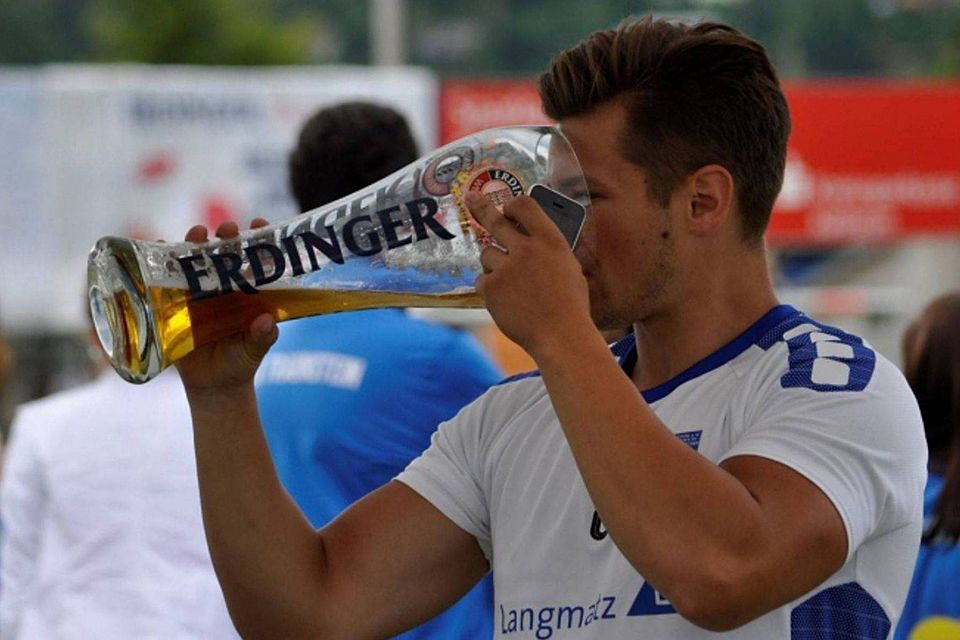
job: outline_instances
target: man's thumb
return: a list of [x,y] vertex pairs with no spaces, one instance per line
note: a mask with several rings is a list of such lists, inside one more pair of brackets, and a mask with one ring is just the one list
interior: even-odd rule
[[279,336],[275,320],[271,314],[265,313],[257,317],[251,324],[249,330],[244,336],[244,350],[246,355],[256,367]]

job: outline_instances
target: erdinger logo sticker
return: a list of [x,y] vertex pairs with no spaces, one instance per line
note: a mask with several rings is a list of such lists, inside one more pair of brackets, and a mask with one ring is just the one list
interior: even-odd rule
[[511,199],[524,193],[524,186],[517,176],[506,170],[497,168],[487,168],[470,178],[467,183],[467,191],[477,191],[484,195],[502,212],[503,205]]
[[491,240],[488,234],[473,218],[469,213],[464,203],[463,197],[467,192],[476,191],[487,197],[502,214],[504,205],[511,199],[524,193],[525,187],[522,181],[513,173],[504,169],[486,165],[469,174],[464,170],[451,182],[450,189],[456,199],[457,204],[461,212],[461,225],[465,234],[471,232],[482,247],[488,245]]
[[433,160],[424,171],[422,180],[424,188],[431,194],[435,196],[445,196],[451,192],[451,185],[461,172],[468,170],[472,167],[474,154],[470,147],[458,147],[443,155]]

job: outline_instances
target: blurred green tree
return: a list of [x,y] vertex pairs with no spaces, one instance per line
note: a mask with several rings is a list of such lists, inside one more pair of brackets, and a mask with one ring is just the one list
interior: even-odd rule
[[350,64],[365,64],[369,62],[370,35],[369,30],[369,0],[281,0],[277,1],[277,13],[281,18],[308,15],[323,24],[314,41],[312,54],[314,63],[332,61]]
[[554,55],[597,29],[611,27],[627,16],[646,12],[656,4],[650,0],[610,0],[586,3],[581,0],[560,0],[521,2],[506,0],[488,0],[480,5],[471,0],[422,0],[409,3],[411,22],[411,62],[430,66],[445,75],[468,76],[474,75],[529,76],[542,72]]
[[886,41],[884,66],[895,76],[960,76],[960,3],[951,1],[943,3],[934,19],[917,10],[900,12],[886,20],[884,34]]
[[277,3],[273,0],[91,0],[84,17],[91,36],[93,58],[100,61],[128,61],[173,64],[250,65],[296,64],[311,62],[314,37],[318,30],[315,20],[305,14],[281,19],[277,15]]
[[46,62],[69,61],[84,57],[89,50],[89,43],[82,27],[82,16],[88,0],[34,0],[30,2],[10,1],[0,3],[0,64],[34,64]]
[[[649,12],[695,19],[701,16],[730,22],[765,44],[784,77],[863,76],[955,76],[960,73],[960,3],[956,0],[649,0],[527,0],[523,2],[499,0],[406,0],[409,62],[428,66],[448,76],[530,76],[541,72],[553,55],[596,29],[612,26],[624,17]],[[369,0],[84,0],[0,1],[0,64],[27,64],[58,61],[136,61],[158,63],[239,64],[249,65],[335,62],[361,64],[370,62]]]
[[956,77],[960,76],[960,8],[945,26],[945,37],[939,43],[935,57],[930,66],[930,71],[935,75]]

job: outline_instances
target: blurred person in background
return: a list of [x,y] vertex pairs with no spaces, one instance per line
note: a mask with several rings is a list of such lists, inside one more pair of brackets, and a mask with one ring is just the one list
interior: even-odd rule
[[7,435],[7,407],[6,390],[14,365],[14,354],[2,331],[0,331],[0,474],[2,474],[3,462],[3,444]]
[[6,387],[13,369],[14,360],[13,351],[2,332],[0,332],[0,395],[2,395]]
[[[280,480],[314,527],[323,527],[354,502],[394,478],[427,447],[437,424],[448,419],[503,377],[470,333],[417,319],[400,309],[384,309],[311,317],[288,323],[261,367],[257,379],[258,402],[269,446]],[[319,110],[303,126],[289,160],[290,186],[301,211],[308,211],[367,186],[417,159],[418,151],[404,116],[389,107],[352,101]],[[492,583],[488,577],[443,614],[401,637],[406,638],[489,638],[492,634]]]
[[108,368],[97,345],[99,375],[90,383],[21,405],[14,418],[0,488],[0,638],[6,640],[124,640],[151,638],[183,640],[237,639],[212,567],[203,532],[188,406],[177,373],[172,369],[147,386],[130,385]]
[[942,640],[960,638],[960,292],[953,292],[936,299],[907,328],[903,340],[903,358],[905,375],[918,401],[923,419],[929,453],[929,472],[924,499],[925,531],[909,595],[896,636],[897,640]]

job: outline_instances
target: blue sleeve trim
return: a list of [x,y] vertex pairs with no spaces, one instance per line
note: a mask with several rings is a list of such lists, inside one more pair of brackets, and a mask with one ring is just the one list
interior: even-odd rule
[[532,378],[540,377],[541,374],[539,370],[532,370],[534,371],[525,372],[513,375],[506,378],[497,383],[493,386],[499,386],[522,380]]

